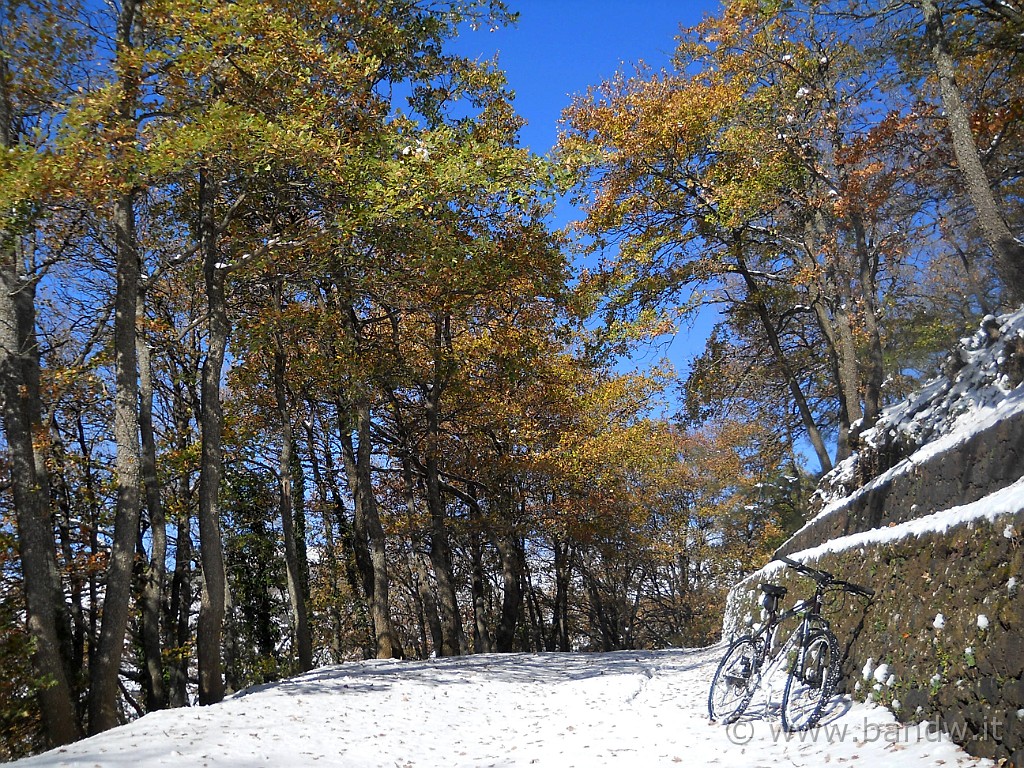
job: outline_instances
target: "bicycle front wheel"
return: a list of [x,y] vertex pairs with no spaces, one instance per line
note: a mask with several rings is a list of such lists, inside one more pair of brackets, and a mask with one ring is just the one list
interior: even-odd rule
[[734,641],[728,648],[715,673],[709,693],[708,710],[710,718],[728,724],[738,719],[751,701],[759,680],[760,652],[760,645],[754,638],[747,636]]
[[786,731],[800,731],[813,727],[820,719],[837,686],[840,672],[840,662],[837,639],[830,630],[819,630],[811,633],[807,640],[795,655],[786,683],[782,701],[781,724]]

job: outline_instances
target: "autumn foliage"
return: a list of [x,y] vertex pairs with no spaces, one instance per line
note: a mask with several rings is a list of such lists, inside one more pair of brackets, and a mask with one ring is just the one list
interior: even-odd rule
[[[0,15],[0,360],[5,458],[0,471],[1,756],[17,757],[161,708],[215,702],[227,692],[335,661],[487,652],[605,650],[714,642],[727,589],[801,523],[810,480],[856,448],[859,432],[931,365],[949,338],[1004,296],[956,178],[935,84],[907,44],[908,27],[888,28],[867,4],[732,2],[695,29],[682,30],[671,67],[618,75],[569,105],[558,151],[544,159],[519,145],[520,119],[500,68],[451,53],[454,36],[516,18],[500,0],[122,1],[116,12],[72,0],[19,0]],[[972,123],[1008,227],[1019,227],[1020,89],[997,52],[1013,52],[1015,16],[961,2],[951,12],[1001,34],[950,37]],[[666,362],[635,369],[629,355],[678,330],[700,310],[716,313],[708,342],[683,373]],[[560,192],[576,194],[585,216],[567,232],[552,231],[548,213]]]

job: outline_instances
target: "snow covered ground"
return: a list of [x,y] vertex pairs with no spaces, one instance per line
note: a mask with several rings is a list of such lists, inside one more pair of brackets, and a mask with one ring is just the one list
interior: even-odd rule
[[246,766],[323,766],[408,768],[479,766],[729,766],[742,767],[852,765],[875,766],[992,766],[993,762],[969,757],[945,737],[930,732],[928,726],[899,726],[887,709],[836,699],[819,727],[802,734],[782,734],[775,713],[783,681],[753,700],[749,715],[728,728],[708,721],[706,709],[708,686],[723,648],[589,654],[487,655],[416,662],[368,661],[321,669],[283,682],[244,691],[215,706],[154,713],[105,734],[17,763],[25,768],[44,766],[167,766],[227,768]]

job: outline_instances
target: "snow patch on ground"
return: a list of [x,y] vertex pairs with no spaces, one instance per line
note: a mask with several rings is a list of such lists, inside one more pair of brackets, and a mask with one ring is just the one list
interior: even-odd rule
[[836,697],[819,727],[802,734],[782,734],[776,712],[784,680],[768,683],[741,720],[728,727],[708,721],[706,706],[708,687],[724,647],[702,649],[599,654],[485,655],[415,662],[369,661],[321,669],[283,682],[244,691],[215,706],[157,712],[93,738],[16,763],[25,768],[183,766],[238,768],[253,766],[329,766],[349,768],[531,766],[727,766],[848,764],[870,766],[993,766],[992,762],[971,757],[927,725],[898,725],[889,710]]

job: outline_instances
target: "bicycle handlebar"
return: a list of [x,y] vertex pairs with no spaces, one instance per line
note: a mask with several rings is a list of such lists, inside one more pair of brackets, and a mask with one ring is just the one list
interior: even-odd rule
[[870,598],[874,596],[875,592],[871,589],[846,581],[840,580],[836,580],[832,583],[839,585],[845,590],[856,595]]
[[837,586],[853,594],[870,598],[874,596],[874,590],[843,580],[835,578],[831,573],[814,568],[784,556],[775,558],[797,571],[797,572],[814,580],[821,586],[827,586],[832,585]]
[[812,579],[821,584],[827,584],[831,583],[835,580],[832,574],[821,570],[816,569],[784,556],[779,556],[777,559],[798,572]]

